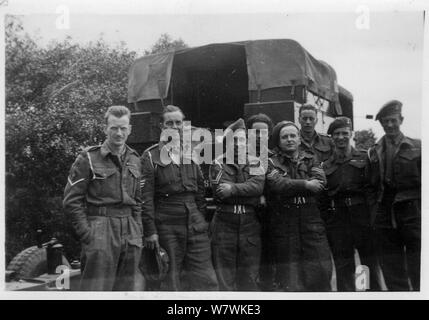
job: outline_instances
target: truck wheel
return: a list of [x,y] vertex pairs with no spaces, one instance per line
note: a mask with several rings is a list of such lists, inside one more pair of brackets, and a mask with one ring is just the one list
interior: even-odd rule
[[[14,257],[7,267],[7,270],[13,271],[17,272],[18,278],[32,278],[37,277],[47,272],[47,257],[45,248],[39,248],[36,246],[32,246],[22,251]],[[70,269],[70,266],[66,258],[63,255],[62,260],[62,264],[68,266]]]

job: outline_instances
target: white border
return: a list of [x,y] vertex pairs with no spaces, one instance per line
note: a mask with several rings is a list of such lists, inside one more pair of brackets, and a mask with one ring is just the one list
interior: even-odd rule
[[[0,7],[2,18],[0,23],[1,67],[0,83],[1,91],[0,107],[1,105],[0,134],[4,137],[5,84],[4,71],[5,64],[4,57],[4,14],[35,14],[46,13],[55,14],[57,5],[65,5],[69,7],[71,14],[83,13],[104,14],[197,14],[207,13],[216,14],[286,12],[354,12],[359,5],[366,5],[374,11],[412,11],[427,10],[429,6],[427,1],[384,0],[374,1],[341,1],[327,0],[323,1],[309,0],[305,1],[257,0],[148,0],[144,1],[126,0],[91,1],[87,0],[47,0],[43,1],[19,0],[9,0],[7,6]],[[428,237],[422,231],[422,259],[421,292],[371,292],[339,293],[335,292],[323,293],[279,293],[257,292],[253,293],[233,292],[132,292],[125,293],[109,292],[92,293],[84,292],[16,292],[4,291],[4,277],[0,277],[0,299],[62,299],[66,300],[83,299],[121,299],[144,300],[184,299],[182,300],[233,299],[288,300],[301,299],[319,299],[323,300],[340,299],[348,300],[353,299],[429,299],[429,292],[428,273],[424,271],[429,269],[429,254]],[[429,102],[428,92],[429,86],[428,70],[429,66],[429,57],[428,36],[429,32],[428,11],[426,11],[423,54],[424,58],[423,83],[422,93],[423,97],[422,106],[428,106]],[[4,251],[5,227],[5,214],[0,214],[0,270],[5,270]],[[1,212],[5,213],[4,202],[4,157],[1,158],[0,190]],[[422,202],[422,230],[429,230],[428,204],[424,196]],[[424,180],[422,194],[427,194],[426,175],[427,171],[424,165],[428,163],[428,151],[424,146],[423,151],[422,175]],[[428,119],[429,111],[427,107],[423,110],[422,125],[424,119]],[[423,125],[422,135],[423,145],[426,146],[426,132]],[[5,146],[3,137],[0,141],[0,149],[4,156]]]

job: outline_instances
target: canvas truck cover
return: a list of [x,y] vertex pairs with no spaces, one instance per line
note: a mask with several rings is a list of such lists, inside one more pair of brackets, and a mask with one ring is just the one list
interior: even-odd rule
[[[230,43],[232,49],[238,45],[244,46],[245,50],[248,76],[248,90],[262,90],[271,88],[302,85],[307,86],[310,91],[332,102],[338,102],[338,89],[335,70],[326,63],[316,59],[310,54],[296,41],[287,39],[279,40],[261,40]],[[133,103],[144,100],[167,98],[175,54],[180,54],[190,60],[191,64],[196,59],[204,59],[204,56],[197,54],[199,47],[172,52],[152,55],[143,57],[136,60],[130,69],[128,89],[128,102]],[[216,46],[224,46],[229,44],[211,44],[203,47]]]
[[133,103],[138,101],[147,100],[158,99],[166,97],[168,93],[168,89],[171,76],[172,65],[175,52],[169,52],[153,55],[145,56],[136,60],[133,64],[129,72],[128,91],[128,102]]

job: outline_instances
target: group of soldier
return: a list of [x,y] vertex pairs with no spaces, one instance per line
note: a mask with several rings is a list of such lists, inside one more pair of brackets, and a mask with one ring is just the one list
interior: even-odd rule
[[[421,145],[419,140],[408,138],[399,130],[403,121],[401,101],[393,100],[383,105],[376,117],[386,134],[368,151],[354,148],[351,143],[353,131],[351,119],[344,117],[337,118],[330,124],[327,135],[315,132],[318,110],[308,103],[299,108],[299,125],[289,121],[280,121],[274,126],[268,115],[256,114],[245,121],[238,119],[226,129],[235,132],[233,163],[225,161],[225,154],[215,158],[210,166],[208,175],[216,209],[212,218],[207,211],[204,175],[198,162],[181,162],[184,155],[180,148],[167,152],[171,161],[165,162],[161,155],[166,144],[161,142],[147,149],[141,157],[125,143],[131,131],[129,110],[122,106],[111,106],[105,114],[105,142],[100,146],[90,147],[82,151],[72,166],[65,189],[64,209],[72,218],[74,229],[82,245],[82,267],[81,290],[138,290],[142,250],[165,250],[169,258],[169,269],[164,279],[158,283],[157,290],[248,291],[332,291],[333,268],[335,270],[337,291],[356,291],[355,269],[358,263],[365,266],[370,290],[381,290],[381,273],[387,289],[393,291],[420,290],[421,204]],[[269,132],[270,146],[258,144],[256,156],[249,155],[245,163],[237,161],[238,149],[246,140],[247,129],[255,129],[258,134],[265,130]],[[184,114],[179,107],[168,105],[161,115],[161,129],[173,129],[182,135]],[[268,165],[262,169],[259,156],[264,147],[268,153]]]

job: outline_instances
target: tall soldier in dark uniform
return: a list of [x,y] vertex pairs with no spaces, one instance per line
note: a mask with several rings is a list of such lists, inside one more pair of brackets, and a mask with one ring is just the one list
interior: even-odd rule
[[[170,268],[165,280],[161,284],[161,290],[201,290],[205,291],[218,289],[216,276],[212,265],[210,244],[208,236],[208,224],[205,219],[205,211],[204,184],[203,175],[198,164],[193,161],[185,162],[181,145],[175,145],[169,150],[169,143],[162,142],[151,147],[145,151],[142,157],[142,195],[143,203],[142,208],[145,242],[149,248],[158,249],[160,244],[167,252],[170,260]],[[162,115],[162,128],[177,133],[171,142],[182,137],[184,115],[178,106],[166,106]],[[185,273],[189,283],[183,283]]]
[[403,119],[401,112],[403,104],[399,101],[393,100],[384,104],[376,116],[383,127],[385,134],[368,153],[370,164],[372,184],[377,188],[373,217],[376,234],[378,252],[380,264],[387,288],[394,291],[410,290],[408,279],[410,280],[413,290],[420,290],[421,221],[421,141],[404,136],[400,129]]
[[299,152],[298,148],[300,141],[298,128],[293,122],[283,121],[274,126],[273,135],[274,155],[270,158],[266,179],[271,205],[275,211],[272,217],[270,231],[272,235],[272,242],[275,252],[277,277],[283,290],[288,291],[331,291],[330,281],[332,273],[331,253],[326,235],[325,227],[320,215],[315,196],[322,191],[326,183],[325,175],[314,155],[303,152]]
[[328,159],[331,155],[334,149],[334,145],[330,137],[324,134],[316,132],[315,127],[318,121],[317,114],[317,109],[313,105],[309,104],[304,104],[299,109],[299,122],[301,127],[300,134],[301,141],[300,146],[300,150],[316,155],[318,159],[318,161],[322,162]]
[[[234,143],[233,163],[229,163],[227,155],[223,155],[215,159],[210,168],[210,177],[217,209],[212,221],[211,232],[213,262],[219,283],[220,290],[258,291],[257,281],[259,272],[261,249],[261,228],[259,219],[257,215],[257,208],[264,190],[265,172],[258,158],[253,156],[248,156],[240,164],[239,157],[240,146],[246,148],[247,142],[244,121],[239,119],[227,128],[233,135]],[[228,144],[229,138],[223,140]],[[247,152],[243,151],[245,157]]]
[[140,164],[139,155],[125,144],[127,138],[131,131],[130,120],[130,112],[125,106],[111,106],[105,114],[105,132],[107,137],[103,145],[86,148],[78,157],[71,168],[64,194],[63,202],[65,213],[71,216],[74,228],[82,243],[82,264],[81,291],[110,291],[115,290],[128,291],[141,289],[136,282],[138,278],[138,266],[141,254],[142,242],[142,231],[140,187]]
[[335,145],[334,154],[322,164],[327,178],[327,189],[326,194],[329,208],[325,217],[329,242],[335,263],[337,286],[338,291],[353,291],[360,288],[355,288],[355,271],[354,250],[358,249],[361,264],[367,266],[370,272],[369,277],[371,290],[380,290],[377,279],[374,246],[370,222],[370,215],[368,203],[368,197],[372,190],[369,185],[369,180],[367,166],[367,152],[363,150],[357,150],[349,144],[352,136],[352,121],[346,117],[339,117],[330,124],[328,131]]

